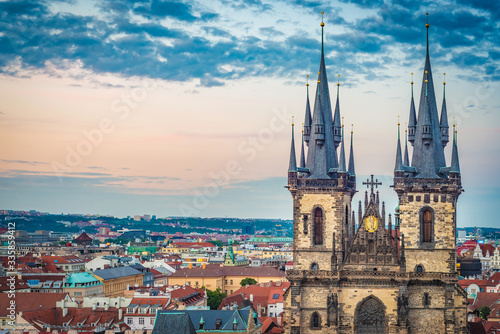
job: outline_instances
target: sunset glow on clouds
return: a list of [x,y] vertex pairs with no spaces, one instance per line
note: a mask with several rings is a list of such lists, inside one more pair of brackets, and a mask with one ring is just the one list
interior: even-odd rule
[[[291,197],[285,188],[292,114],[300,125],[304,116],[306,74],[314,78],[318,69],[321,44],[320,11],[325,11],[325,47],[331,94],[334,98],[337,73],[341,73],[341,111],[347,127],[354,122],[354,149],[359,184],[370,174],[376,174],[384,184],[381,191],[389,209],[396,206],[397,197],[389,187],[394,166],[398,114],[403,124],[408,117],[410,93],[410,73],[414,71],[415,93],[420,91],[425,52],[425,12],[429,12],[431,58],[439,110],[442,97],[442,73],[446,72],[448,114],[458,122],[460,159],[465,192],[459,200],[459,225],[495,226],[493,213],[500,198],[500,178],[496,176],[500,161],[499,34],[500,4],[487,3],[388,1],[335,1],[324,5],[314,1],[120,1],[26,1],[0,2],[0,209],[36,209],[41,211],[112,214],[120,216],[148,213],[160,216],[180,215],[291,218]],[[300,127],[296,125],[296,138],[300,138]],[[447,146],[447,163],[452,148]]]

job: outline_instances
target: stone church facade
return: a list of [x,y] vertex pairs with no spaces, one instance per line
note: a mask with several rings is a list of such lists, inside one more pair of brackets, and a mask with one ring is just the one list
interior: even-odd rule
[[[457,283],[455,241],[457,200],[462,191],[456,134],[453,128],[452,157],[450,166],[446,166],[444,150],[449,140],[449,129],[445,98],[439,116],[433,85],[427,34],[427,49],[418,114],[415,109],[413,95],[413,81],[408,126],[408,134],[403,153],[399,133],[399,123],[393,187],[400,200],[393,218],[390,214],[386,218],[384,202],[380,202],[377,187],[382,184],[372,178],[362,183],[369,188],[365,195],[364,205],[359,201],[356,215],[352,202],[356,187],[352,132],[349,158],[347,162],[344,141],[344,129],[341,123],[338,83],[335,109],[331,108],[323,45],[313,108],[311,113],[308,87],[304,125],[299,158],[297,162],[292,124],[292,140],[288,178],[288,188],[293,198],[294,242],[294,268],[286,273],[291,285],[285,296],[284,333],[466,333],[466,294]],[[413,147],[411,162],[408,153],[408,140]]]

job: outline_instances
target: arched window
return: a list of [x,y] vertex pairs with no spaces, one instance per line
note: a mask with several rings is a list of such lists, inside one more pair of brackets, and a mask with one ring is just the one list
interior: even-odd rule
[[355,313],[355,334],[386,334],[386,320],[385,307],[379,300],[372,297],[368,297],[368,298],[358,304]]
[[311,268],[311,270],[318,270],[319,268],[317,263],[312,263]]
[[323,244],[323,213],[322,209],[318,208],[316,208],[314,214],[314,243],[315,245],[319,245]]
[[421,214],[421,239],[422,243],[428,243],[432,242],[433,218],[433,214],[430,208],[424,208]]
[[314,312],[312,316],[311,323],[311,327],[315,329],[321,328],[320,327],[320,318],[318,313],[316,312]]
[[423,266],[421,265],[417,265],[416,270],[417,273],[422,273],[423,271]]

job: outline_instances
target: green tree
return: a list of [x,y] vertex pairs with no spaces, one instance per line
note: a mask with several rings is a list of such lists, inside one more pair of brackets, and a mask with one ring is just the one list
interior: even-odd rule
[[480,312],[480,317],[485,320],[487,320],[487,317],[490,315],[491,311],[489,307],[488,306],[484,306],[480,309],[479,314]]
[[245,278],[240,281],[240,285],[243,286],[256,284],[258,283],[255,279],[247,277]]
[[208,298],[207,305],[209,306],[211,310],[217,310],[221,303],[224,298],[227,297],[227,294],[222,292],[220,288],[218,288],[214,291],[207,289],[207,294]]
[[222,248],[224,244],[223,243],[221,240],[210,240],[209,242],[216,246],[220,248]]

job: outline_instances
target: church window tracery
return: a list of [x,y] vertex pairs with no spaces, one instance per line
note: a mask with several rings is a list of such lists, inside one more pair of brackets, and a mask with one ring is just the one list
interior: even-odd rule
[[318,313],[316,312],[315,311],[312,315],[311,322],[311,327],[314,329],[319,329],[320,327],[320,318]]

